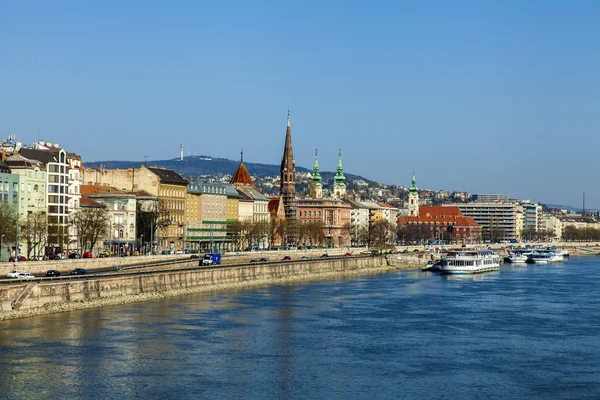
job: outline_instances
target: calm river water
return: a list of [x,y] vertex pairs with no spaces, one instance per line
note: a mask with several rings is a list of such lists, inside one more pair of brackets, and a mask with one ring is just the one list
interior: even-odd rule
[[522,399],[600,399],[600,258],[580,258],[549,266],[503,266],[500,272],[468,277],[441,276],[418,271],[404,271],[344,279],[324,280],[235,291],[194,295],[132,305],[0,322],[0,398],[184,399],[189,398],[226,399]]

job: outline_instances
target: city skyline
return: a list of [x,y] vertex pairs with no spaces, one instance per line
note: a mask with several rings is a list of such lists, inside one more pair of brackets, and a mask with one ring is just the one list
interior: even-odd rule
[[290,106],[296,164],[310,169],[317,146],[321,166],[334,171],[340,146],[343,150],[345,171],[382,183],[408,186],[413,168],[420,184],[431,189],[462,190],[472,193],[504,193],[510,197],[579,207],[585,191],[587,208],[600,208],[600,191],[594,184],[594,155],[598,80],[594,77],[600,61],[595,51],[598,28],[594,26],[599,7],[595,4],[570,5],[510,2],[480,6],[474,2],[426,5],[376,4],[264,3],[258,6],[238,2],[234,7],[192,2],[170,6],[142,3],[52,4],[38,3],[0,5],[0,35],[11,39],[0,43],[0,49],[8,61],[1,67],[2,85],[8,95],[0,99],[0,135],[16,134],[19,141],[30,143],[39,139],[56,142],[81,155],[85,161],[163,159],[175,158],[181,141],[190,152],[235,160],[243,147],[246,161],[278,165],[283,147],[286,112]]

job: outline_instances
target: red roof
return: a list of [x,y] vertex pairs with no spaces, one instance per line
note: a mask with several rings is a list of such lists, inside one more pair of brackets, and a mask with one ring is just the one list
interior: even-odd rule
[[419,216],[402,216],[397,219],[397,225],[420,224],[450,225],[457,226],[469,226],[476,227],[480,225],[471,217],[467,217],[463,216],[459,208],[454,206],[423,206],[419,208]]
[[256,189],[256,187],[245,165],[241,162],[235,172],[232,178],[230,183],[234,185],[248,185]]
[[273,214],[277,213],[279,208],[280,198],[273,198],[275,199],[270,199],[268,203],[268,212],[272,214]]
[[459,217],[463,217],[462,213],[459,208],[460,207],[454,206],[420,206],[419,209],[419,216],[422,217],[433,217],[431,218],[446,216]]
[[111,194],[133,194],[130,192],[124,191],[116,188],[105,185],[80,185],[80,193],[83,195]]
[[80,205],[84,207],[93,207],[102,208],[106,206],[104,204],[95,201],[86,196],[82,195],[80,199]]
[[140,190],[136,191],[130,192],[136,195],[138,197],[158,197],[144,190]]

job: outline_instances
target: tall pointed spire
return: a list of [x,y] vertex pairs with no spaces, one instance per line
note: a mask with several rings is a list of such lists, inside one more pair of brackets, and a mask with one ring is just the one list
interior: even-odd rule
[[241,149],[241,161],[240,161],[242,165],[243,163],[243,149]]
[[315,149],[315,161],[314,163],[312,177],[311,176],[312,181],[316,184],[321,185],[321,182],[322,178],[319,171],[318,158],[318,149]]
[[334,177],[334,197],[339,199],[343,198],[346,194],[346,179],[343,173],[342,161],[341,154],[341,148],[339,151],[339,155],[336,175]]
[[339,184],[345,183],[346,178],[345,177],[343,173],[342,161],[341,152],[341,148],[339,151],[339,156],[336,174],[334,178],[335,182]]
[[[295,185],[295,175],[296,171],[295,166],[295,161],[293,155],[291,134],[290,115],[289,108],[288,110],[287,125],[284,149],[281,165],[281,179],[280,194],[283,202],[286,220],[293,226],[297,217]],[[288,234],[287,243],[296,243],[298,239],[295,231]]]

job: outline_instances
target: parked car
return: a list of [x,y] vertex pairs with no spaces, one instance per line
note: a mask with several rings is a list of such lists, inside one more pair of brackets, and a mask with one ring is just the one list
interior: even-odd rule
[[19,262],[23,262],[27,261],[27,258],[23,256],[18,256],[18,257],[16,260],[14,256],[12,256],[9,258],[9,262],[13,262],[17,261]]
[[79,253],[72,253],[70,254],[69,254],[68,258],[71,259],[80,259],[81,257]]
[[260,258],[259,262],[268,262],[267,258],[266,258],[262,257],[264,258]]
[[93,255],[91,251],[88,251],[83,253],[82,258],[93,258]]
[[345,257],[349,257],[353,255],[352,254],[348,252],[346,254],[345,252]]
[[35,276],[33,274],[29,273],[22,273],[16,278],[21,279],[35,279]]
[[301,259],[301,261],[308,261],[309,259],[309,257],[307,256],[302,256]]
[[419,249],[414,249],[413,252],[418,253],[419,251]]
[[57,270],[48,270],[46,273],[46,277],[56,277],[61,276],[61,273]]
[[405,249],[401,252],[404,253],[408,253],[409,252],[408,249]]
[[72,271],[71,271],[70,275],[82,275],[86,274],[86,270],[82,268],[77,268]]
[[201,257],[197,254],[192,254],[190,257],[190,259],[198,259]]
[[7,275],[8,278],[16,278],[21,274],[26,273],[23,271],[18,270],[14,270],[10,272]]
[[321,255],[320,258],[327,258],[330,256],[326,253],[325,253]]
[[290,256],[284,256],[282,260],[283,261],[290,261],[292,260]]
[[363,251],[359,254],[366,255],[372,255],[372,251],[370,250],[366,250],[364,251]]
[[252,263],[257,263],[260,262],[256,259],[253,259],[249,262]]
[[59,253],[60,254],[54,254],[49,256],[49,259],[52,260],[60,260],[65,259],[64,255]]

